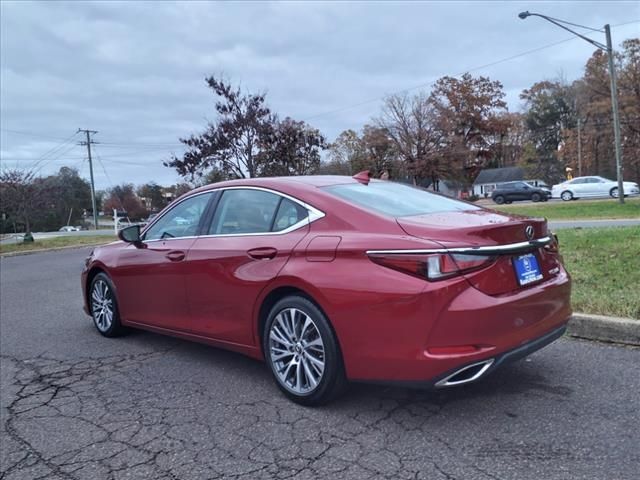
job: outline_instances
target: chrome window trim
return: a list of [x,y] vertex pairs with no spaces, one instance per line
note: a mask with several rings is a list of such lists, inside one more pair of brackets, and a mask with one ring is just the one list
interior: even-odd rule
[[229,237],[262,236],[266,236],[281,235],[289,233],[324,217],[325,213],[309,204],[292,196],[279,191],[263,187],[249,186],[231,186],[227,187],[222,187],[208,190],[187,196],[162,215],[157,217],[154,222],[146,227],[142,234],[146,233],[147,229],[154,225],[159,219],[163,217],[179,204],[186,200],[202,194],[220,192],[224,193],[227,190],[256,190],[274,194],[287,199],[305,208],[309,213],[306,218],[280,231],[274,232],[241,233],[233,234],[209,234],[190,236],[148,240],[143,240],[143,243],[149,243],[163,241],[204,238]]
[[497,254],[515,253],[526,250],[543,246],[551,243],[552,239],[549,235],[541,238],[528,241],[509,244],[490,246],[468,247],[441,248],[439,249],[414,249],[392,250],[367,250],[366,254],[434,254],[449,253],[476,254],[499,253]]

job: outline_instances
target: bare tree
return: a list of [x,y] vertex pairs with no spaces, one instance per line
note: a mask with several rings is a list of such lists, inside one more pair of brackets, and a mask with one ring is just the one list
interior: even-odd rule
[[41,212],[54,206],[54,199],[58,197],[58,191],[35,176],[32,171],[14,170],[0,170],[0,187],[1,209],[3,213],[17,224],[23,226],[26,233],[30,235],[34,218]]
[[436,188],[439,180],[447,172],[447,166],[440,160],[439,151],[442,137],[441,132],[437,127],[437,117],[432,104],[427,95],[419,94],[411,97],[406,94],[389,96],[385,101],[381,117],[376,120],[377,125],[384,130],[392,141],[398,154],[403,161],[409,174],[415,182],[428,177]]

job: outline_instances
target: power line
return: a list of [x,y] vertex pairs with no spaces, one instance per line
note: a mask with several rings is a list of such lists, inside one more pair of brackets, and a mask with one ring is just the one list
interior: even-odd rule
[[[77,132],[62,141],[62,142],[50,149],[36,159],[36,163],[33,165],[32,169],[34,169],[38,166],[40,162],[45,161],[51,161],[53,156],[58,155],[58,156],[54,158],[59,158],[59,156],[63,155],[72,149],[74,145],[72,145],[73,139],[77,133]],[[71,148],[69,148],[62,152],[63,148],[71,144]],[[42,165],[40,169],[41,170],[44,165]]]
[[596,32],[604,33],[604,30],[590,27],[578,24],[563,20],[548,16],[548,18],[549,18],[555,21],[576,27],[585,29]]
[[44,159],[36,160],[31,169],[32,173],[35,175],[40,173],[44,168],[52,163],[61,159],[68,153],[73,150],[77,146],[74,144],[70,144],[64,148],[57,151],[55,155],[48,157],[50,158]]
[[[115,148],[134,147],[138,146],[143,147],[153,147],[176,146],[184,146],[184,144],[177,142],[168,143],[160,142],[149,142],[116,141],[112,142],[101,142],[102,145],[109,146]],[[70,139],[68,138],[58,137],[36,133],[2,128],[1,131],[11,133],[38,138],[52,139],[66,141]]]
[[[331,115],[337,113],[347,110],[383,100],[391,95],[404,93],[418,89],[432,86],[437,82],[433,81],[396,91],[386,95],[328,111],[307,117],[305,121],[327,115]],[[461,75],[490,67],[524,56],[577,39],[574,37],[569,37],[562,40],[516,54],[508,57],[468,69],[453,76],[457,77]],[[640,23],[640,20],[635,20],[611,26],[613,27],[621,26],[635,23]]]
[[9,129],[1,128],[0,130],[4,132],[12,133],[26,136],[30,136],[38,138],[44,138],[58,140],[65,140],[65,138],[60,137],[56,137],[47,135],[37,134],[30,132],[20,131]]
[[[111,179],[107,172],[107,171],[98,152],[96,150],[96,156],[108,181],[110,185],[112,190],[114,189],[114,184]],[[118,195],[114,195],[120,205],[122,211],[127,211]],[[127,215],[127,219],[130,220],[128,216]]]

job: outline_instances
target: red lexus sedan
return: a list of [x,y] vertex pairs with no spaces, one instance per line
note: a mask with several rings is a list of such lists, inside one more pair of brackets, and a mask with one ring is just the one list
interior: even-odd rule
[[342,391],[348,381],[383,382],[441,388],[477,381],[502,364],[527,355],[560,337],[570,316],[570,278],[563,266],[556,239],[548,230],[545,220],[507,215],[402,184],[370,179],[362,173],[354,177],[318,176],[233,180],[196,189],[175,201],[142,230],[137,225],[120,230],[120,241],[94,249],[81,276],[86,310],[103,336],[114,337],[130,326],[215,345],[267,361],[277,385],[292,400],[309,406],[326,402]]

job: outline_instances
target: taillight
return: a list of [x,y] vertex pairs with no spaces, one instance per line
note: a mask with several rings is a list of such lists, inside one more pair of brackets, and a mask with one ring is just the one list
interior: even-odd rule
[[470,271],[485,267],[494,261],[496,257],[492,256],[460,254],[404,254],[400,253],[386,254],[372,254],[368,255],[371,260],[383,266],[431,281],[436,281],[457,276]]
[[552,234],[552,241],[543,247],[546,251],[554,253],[558,253],[559,251],[559,243],[558,238],[556,234]]

